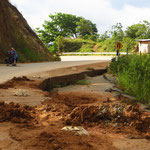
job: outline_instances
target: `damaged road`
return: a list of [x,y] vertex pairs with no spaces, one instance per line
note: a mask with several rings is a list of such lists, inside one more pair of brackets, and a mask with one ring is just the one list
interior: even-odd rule
[[[96,77],[88,77],[89,85],[72,85],[65,87],[55,89],[49,92],[47,91],[42,91],[39,87],[39,85],[43,79],[39,78],[35,79],[27,77],[15,78],[7,82],[0,86],[0,149],[8,150],[12,149],[17,150],[70,150],[70,149],[74,150],[78,149],[83,150],[122,150],[126,149],[131,150],[150,150],[150,113],[142,111],[138,104],[130,104],[130,103],[119,99],[109,92],[106,91],[106,89],[114,86],[102,77],[104,76],[98,76]],[[74,69],[68,68],[72,73],[78,70],[78,68]],[[54,72],[59,75],[64,73],[64,69],[62,72]],[[87,70],[87,66],[82,69],[83,71]],[[78,134],[80,133],[87,133],[85,134]],[[94,67],[90,70],[94,69]]]

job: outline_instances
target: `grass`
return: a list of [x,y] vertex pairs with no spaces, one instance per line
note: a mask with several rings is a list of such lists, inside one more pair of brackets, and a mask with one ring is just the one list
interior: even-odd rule
[[81,85],[89,85],[89,82],[85,80],[78,80],[74,83],[76,84]]
[[14,46],[16,49],[18,54],[18,58],[19,62],[35,62],[44,61],[51,60],[54,58],[49,58],[44,55],[44,56],[40,54],[40,52],[33,47],[33,44],[31,40],[29,39],[22,38],[24,37],[20,34],[17,35],[17,31],[15,34],[16,34],[16,44],[14,44]]
[[117,76],[117,81],[118,86],[122,89],[128,94],[132,95],[136,97],[136,101],[144,103],[150,105],[150,55],[146,55],[146,54],[141,56],[136,54],[133,55],[125,56],[120,57],[118,61],[113,60],[110,64],[109,69],[109,70],[113,75]]

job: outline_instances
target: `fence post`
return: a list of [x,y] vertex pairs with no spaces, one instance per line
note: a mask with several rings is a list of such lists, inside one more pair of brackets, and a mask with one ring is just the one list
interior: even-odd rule
[[116,61],[118,61],[119,55],[119,50],[117,49],[116,57]]
[[140,50],[140,59],[142,62],[141,55],[142,55]]

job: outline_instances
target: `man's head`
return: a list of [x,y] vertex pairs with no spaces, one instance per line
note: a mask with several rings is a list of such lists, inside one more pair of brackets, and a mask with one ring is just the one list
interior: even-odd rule
[[11,48],[11,50],[14,50],[14,48]]

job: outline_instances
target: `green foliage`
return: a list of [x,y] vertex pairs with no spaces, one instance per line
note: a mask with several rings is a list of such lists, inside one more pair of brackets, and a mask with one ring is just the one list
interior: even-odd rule
[[49,15],[50,21],[45,21],[43,25],[44,30],[37,28],[36,31],[38,34],[38,35],[43,42],[48,45],[51,42],[55,41],[55,39],[59,36],[68,37],[66,36],[71,36],[75,37],[77,36],[76,27],[77,27],[76,22],[78,22],[80,19],[80,17],[76,17],[75,15],[61,13],[57,13],[54,15]]
[[57,49],[61,52],[63,52],[65,48],[66,44],[66,41],[63,36],[58,36],[56,40]]
[[49,15],[50,20],[49,21],[45,21],[43,25],[43,30],[39,28],[36,29],[36,31],[39,37],[43,42],[44,43],[45,43],[48,47],[49,43],[54,42],[57,38],[58,36],[67,37],[73,37],[77,38],[78,34],[79,36],[92,35],[96,35],[97,31],[96,25],[94,24],[89,20],[87,20],[82,17],[78,17],[74,15],[71,14],[57,13],[53,15]]
[[88,35],[96,35],[98,31],[97,32],[96,24],[94,24],[89,20],[87,20],[83,18],[81,18],[79,22],[75,23],[77,24],[77,26],[76,30],[79,35],[83,37],[83,36]]
[[47,47],[51,54],[57,54],[55,53],[59,50],[57,50],[57,45],[55,41],[54,43]]
[[56,43],[58,51],[63,52],[73,52],[71,51],[78,52],[87,52],[87,51],[91,52],[94,50],[92,50],[95,44],[95,42],[91,40],[85,40],[81,38],[73,39],[65,38],[61,36],[59,36],[56,41]]
[[129,52],[133,52],[134,50],[135,45],[138,45],[138,42],[133,39],[132,39],[128,37],[124,37],[122,41],[122,45],[123,45],[122,49],[123,51],[127,51],[127,48]]
[[110,64],[109,71],[110,69],[110,72],[116,75],[118,80],[118,84],[121,88],[125,90],[125,92],[129,94],[134,95],[139,102],[150,104],[150,64],[150,55],[146,55],[146,54],[141,56],[137,55],[133,55],[125,56],[120,57],[118,61],[113,60]]
[[97,34],[93,35],[95,34],[91,35],[87,35],[87,33],[85,36],[81,36],[82,39],[87,40],[91,40],[96,42],[97,40],[98,35]]
[[17,43],[16,49],[19,57],[19,62],[31,61],[32,62],[43,61],[44,59],[45,58],[41,58],[41,56],[35,51],[31,49],[29,45],[31,45],[30,41],[24,39],[20,36],[19,35],[16,41]]
[[150,37],[150,23],[147,21],[142,21],[144,22],[140,22],[140,23],[129,26],[125,32],[127,37],[134,39],[149,39]]
[[93,50],[92,50],[94,45],[96,45],[94,43],[90,43],[89,41],[89,43],[87,42],[85,43],[84,43],[80,49],[79,48],[78,52],[93,52]]
[[[115,45],[117,41],[118,40],[116,40],[112,38],[110,40],[109,38],[105,40],[101,42],[100,41],[98,45],[97,43],[96,51],[104,51],[109,52],[116,51]],[[123,46],[121,50],[119,51],[123,52],[122,51],[126,52],[128,48],[129,53],[130,52],[134,52],[135,46],[136,45],[138,45],[138,42],[133,39],[127,37],[123,37],[121,42]]]
[[121,23],[117,23],[117,24],[112,26],[112,28],[111,35],[113,40],[117,41],[121,41],[123,39],[124,35],[123,28],[122,30],[123,27]]
[[97,40],[98,42],[102,42],[111,37],[108,35],[108,31],[105,31],[105,33],[100,35],[98,39]]
[[74,83],[76,84],[83,85],[89,85],[89,82],[85,80],[78,80]]
[[104,50],[104,51],[108,51],[113,52],[111,51],[116,51],[115,44],[116,44],[116,40],[111,39],[107,39],[102,43]]
[[127,56],[126,55],[119,57],[118,61],[116,61],[114,57],[112,60],[112,61],[109,66],[109,71],[114,75],[118,75],[119,72],[123,72],[123,69],[127,69],[129,66],[129,64],[131,60],[135,55],[129,55]]
[[26,60],[30,61],[29,60],[32,62],[40,61],[41,60],[40,55],[36,52],[31,50],[30,47],[26,46],[27,47],[17,49],[19,53],[18,56],[19,54],[19,61],[24,62]]
[[129,52],[133,52],[136,45],[138,45],[138,42],[135,41],[135,39],[146,39],[150,38],[150,23],[148,21],[144,21],[130,26],[124,31],[123,30],[123,25],[122,27],[121,23],[117,23],[116,25],[112,26],[112,30],[111,31],[107,31],[99,37],[98,42],[100,42],[101,48],[96,50],[99,51],[116,51],[115,47],[115,43],[118,41],[120,41],[122,43],[123,47],[120,51],[127,51],[127,48]]
[[[148,21],[144,21],[130,26],[124,31],[121,23],[117,23],[113,25],[111,30],[109,31],[105,31],[105,33],[100,35],[97,34],[98,30],[97,32],[96,24],[92,23],[91,21],[86,19],[82,17],[78,17],[71,14],[57,13],[53,15],[49,15],[50,20],[44,22],[43,27],[45,29],[41,29],[37,28],[36,31],[38,35],[40,38],[50,51],[51,53],[55,54],[57,50],[64,52],[93,52],[91,51],[100,52],[112,52],[116,51],[115,44],[119,41],[121,42],[123,46],[120,50],[126,52],[128,49],[128,52],[134,52],[138,44],[139,43],[134,40],[137,39],[150,38],[150,24]],[[95,42],[94,44],[88,41],[92,41]],[[75,37],[78,40],[74,40]]]

